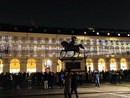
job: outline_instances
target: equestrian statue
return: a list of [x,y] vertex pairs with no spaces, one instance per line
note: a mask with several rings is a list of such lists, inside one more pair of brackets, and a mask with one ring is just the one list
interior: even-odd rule
[[61,44],[64,48],[65,49],[61,50],[60,55],[62,55],[62,52],[66,52],[65,53],[63,57],[65,57],[67,53],[67,52],[72,51],[74,52],[72,56],[70,57],[74,57],[77,52],[78,54],[78,58],[80,54],[80,48],[83,49],[84,49],[83,45],[81,44],[79,44],[75,45],[75,42],[77,38],[74,36],[73,37],[72,35],[71,40],[70,42],[64,41],[61,42]]

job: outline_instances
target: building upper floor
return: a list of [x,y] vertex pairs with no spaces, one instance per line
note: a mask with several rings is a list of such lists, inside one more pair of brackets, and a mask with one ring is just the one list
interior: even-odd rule
[[[65,41],[69,43],[71,42],[71,38],[72,36],[76,36],[78,38],[75,40],[75,44],[77,45],[82,44],[84,47],[84,49],[80,49],[81,53],[80,56],[83,57],[84,55],[89,56],[106,56],[110,55],[129,54],[130,50],[130,41],[129,37],[130,35],[129,30],[121,30],[109,29],[89,28],[83,29],[63,28],[52,28],[33,26],[26,26],[8,25],[0,25],[0,55],[1,57],[6,56],[15,56],[22,57],[26,56],[41,57],[60,57],[60,54],[61,50],[64,50],[64,48],[61,44],[62,41]],[[70,52],[66,55],[69,56],[70,56],[74,53]]]

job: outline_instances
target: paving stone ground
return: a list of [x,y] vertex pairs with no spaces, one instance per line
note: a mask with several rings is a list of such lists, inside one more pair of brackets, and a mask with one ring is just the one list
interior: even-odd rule
[[[93,85],[95,84],[87,84],[87,83],[82,85],[78,87],[79,98],[130,98],[130,82],[125,82],[127,83],[117,84],[113,84],[105,83],[101,84],[101,87],[99,88],[97,88]],[[61,89],[57,86],[53,86],[55,87],[52,89],[45,90],[41,88],[37,88],[33,87],[30,89],[26,88],[16,89],[10,89],[0,90],[0,98],[54,98],[52,97],[57,98],[64,98],[63,89]],[[76,98],[74,93],[73,95],[72,93],[72,98]]]

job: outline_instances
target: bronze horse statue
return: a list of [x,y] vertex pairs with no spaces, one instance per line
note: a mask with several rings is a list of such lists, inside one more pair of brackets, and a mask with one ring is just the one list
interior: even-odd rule
[[63,51],[65,52],[65,55],[62,57],[65,57],[68,51],[73,51],[74,52],[72,56],[73,58],[75,55],[75,53],[78,53],[78,58],[80,53],[80,48],[83,49],[84,49],[83,45],[81,44],[75,45],[71,44],[66,41],[62,41],[61,44],[64,48],[64,49],[65,50],[61,50],[60,55],[61,55]]

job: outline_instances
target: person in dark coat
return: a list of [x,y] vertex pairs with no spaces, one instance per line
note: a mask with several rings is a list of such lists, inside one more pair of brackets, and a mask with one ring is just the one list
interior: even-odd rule
[[77,78],[77,74],[75,73],[73,73],[71,80],[71,94],[74,92],[76,96],[76,98],[79,98],[77,90],[77,84],[78,86]]
[[59,78],[60,88],[63,88],[64,86],[64,77],[65,77],[63,72],[61,72],[59,76]]
[[48,73],[46,71],[44,74],[44,89],[48,89]]
[[64,98],[71,98],[71,74],[69,73],[65,73],[65,78],[64,91]]
[[48,87],[52,89],[54,78],[53,73],[51,71],[48,76]]

